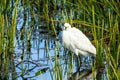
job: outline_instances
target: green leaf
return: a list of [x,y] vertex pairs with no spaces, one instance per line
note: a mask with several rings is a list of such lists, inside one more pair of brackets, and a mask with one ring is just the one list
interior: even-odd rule
[[40,75],[45,72],[50,68],[48,67],[46,68],[44,68],[39,71],[35,73],[35,77],[36,76]]

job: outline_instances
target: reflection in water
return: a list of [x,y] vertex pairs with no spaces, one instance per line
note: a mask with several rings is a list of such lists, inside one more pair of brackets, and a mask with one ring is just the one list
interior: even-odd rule
[[[74,73],[73,73],[72,77],[69,78],[69,80],[85,80],[85,79],[89,80],[94,78],[96,76],[92,76],[92,70],[90,68],[89,70],[85,69],[87,70],[78,71]],[[94,72],[94,74],[95,74],[95,73]]]
[[[120,78],[119,68],[120,56],[119,58],[120,48],[120,37],[118,36],[120,32],[119,21],[119,3],[114,0],[110,1],[106,0],[94,1],[96,0],[0,0],[0,25],[1,23],[0,30],[0,80],[24,80],[28,79],[37,80],[67,80],[73,75],[77,74],[77,72],[82,72],[79,73],[81,78],[84,78],[86,75],[91,74],[91,71],[87,68],[92,67],[92,72],[96,74],[92,76],[98,79],[111,79],[115,80]],[[86,59],[82,56],[77,57],[67,50],[61,45],[60,41],[57,40],[59,29],[65,22],[69,22],[72,25],[91,36],[92,41],[94,37],[94,42],[97,49],[96,65],[93,66],[90,56]],[[97,70],[93,71],[94,67],[100,68],[105,66],[106,70],[101,71]],[[109,78],[106,78],[106,74],[107,76]],[[104,63],[105,60],[106,66]],[[105,6],[102,5],[105,4]]]
[[20,79],[19,78],[25,79],[23,78],[30,78],[34,77],[33,78],[35,77],[35,73],[38,71],[40,71],[40,70],[45,68],[49,66],[49,59],[46,52],[45,43],[46,41],[50,41],[49,43],[49,48],[52,53],[54,52],[52,51],[54,51],[52,47],[53,46],[53,42],[52,38],[51,40],[48,40],[51,38],[48,38],[48,35],[43,35],[45,34],[39,35],[36,34],[36,36],[33,36],[33,37],[30,41],[26,42],[23,40],[19,40],[19,45],[16,46],[15,51],[16,55],[15,56],[16,70],[18,74],[18,76],[16,78]]
[[80,71],[77,71],[74,73],[72,75],[69,79],[70,80],[95,80],[93,79],[101,80],[102,77],[102,80],[107,80],[107,78],[105,74],[106,74],[105,69],[100,69],[102,68],[98,69],[94,69],[96,70],[88,69],[84,69]]
[[[80,79],[87,80],[85,79],[89,80],[95,78],[97,74],[96,70],[92,71],[91,69],[86,69],[89,68],[91,66],[92,68],[91,59],[90,57],[86,58],[82,57],[81,56],[77,57],[67,50],[63,48],[63,47],[58,40],[54,38],[49,36],[47,33],[43,34],[42,35],[39,31],[35,30],[35,33],[32,34],[31,39],[24,40],[24,38],[19,40],[16,40],[15,54],[13,56],[15,57],[11,58],[14,60],[11,60],[14,65],[14,67],[11,64],[10,66],[14,68],[13,73],[17,75],[12,78],[13,79],[31,79],[40,80],[38,79],[52,80],[52,77],[57,76],[58,78],[58,76],[62,79],[67,80],[65,79],[74,80],[82,80]],[[77,70],[80,69],[80,71]],[[94,77],[93,75],[94,72]]]
[[[86,68],[92,67],[91,60],[90,56],[86,58],[79,56],[74,55],[63,47],[62,43],[54,37],[51,37],[45,29],[43,29],[36,27],[31,34],[31,36],[27,35],[26,34],[28,33],[20,34],[22,35],[18,34],[18,38],[16,38],[15,45],[16,43],[15,50],[15,54],[11,55],[10,60],[9,58],[10,64],[11,72],[9,72],[12,77],[10,76],[11,79],[19,79],[17,80],[26,79],[31,79],[40,80],[38,79],[52,80],[52,78],[56,79],[56,77],[60,79],[61,80],[68,80],[66,79],[72,80],[87,79],[96,78],[97,73],[96,70],[94,71],[91,70]],[[95,75],[93,76],[92,74],[94,73]],[[3,79],[5,78],[0,78]],[[23,29],[22,31],[24,31]],[[22,36],[22,39],[21,37]],[[78,71],[79,70],[81,71]]]

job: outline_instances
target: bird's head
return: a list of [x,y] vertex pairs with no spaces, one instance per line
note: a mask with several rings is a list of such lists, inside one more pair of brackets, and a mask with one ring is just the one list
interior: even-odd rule
[[67,28],[71,28],[71,25],[69,23],[65,23],[64,26],[65,31]]

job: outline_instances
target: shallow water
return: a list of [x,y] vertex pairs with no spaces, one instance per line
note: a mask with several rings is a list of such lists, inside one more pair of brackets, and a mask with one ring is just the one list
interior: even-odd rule
[[[120,50],[119,42],[120,40],[118,36],[120,31],[119,29],[118,31],[119,25],[119,15],[116,16],[112,14],[117,12],[113,10],[112,10],[114,5],[114,1],[110,1],[110,5],[108,5],[108,2],[104,1],[87,1],[83,0],[79,1],[70,0],[58,0],[35,0],[37,1],[18,0],[18,3],[14,2],[11,0],[7,3],[9,4],[2,5],[0,17],[1,16],[3,18],[0,18],[1,22],[2,28],[0,27],[2,35],[3,36],[0,35],[2,50],[0,58],[0,63],[2,63],[0,66],[0,80],[27,80],[82,80],[89,80],[93,79],[96,80],[100,80],[119,79],[119,71],[117,72],[119,65],[120,61],[119,60],[119,48]],[[87,34],[86,36],[94,43],[97,49],[97,52],[100,51],[98,57],[97,63],[93,65],[93,63],[91,57],[87,57],[87,58],[81,56],[77,56],[73,53],[64,48],[64,45],[63,45],[59,35],[58,34],[63,27],[63,26],[65,22],[69,22],[73,26],[80,29],[83,33]],[[12,29],[14,23],[14,16],[16,21],[15,29],[15,33],[13,34]],[[14,9],[13,9],[16,4],[17,8],[15,8],[19,11],[16,13],[16,18],[13,14],[15,13]],[[105,4],[110,7],[107,7],[105,5],[103,10],[103,4]],[[12,41],[13,40],[15,40],[13,45],[11,47]],[[15,34],[15,35],[12,40],[11,37]],[[6,1],[3,0],[3,3],[6,3]],[[11,53],[12,49],[14,49],[15,50]],[[110,27],[108,26],[114,26],[114,28]],[[107,12],[108,8],[109,9],[111,10]],[[113,17],[113,22],[111,18],[111,17]],[[96,69],[96,66],[100,68]],[[98,5],[100,6],[95,6]],[[116,25],[111,25],[114,24]],[[94,41],[93,39],[94,36]],[[115,53],[117,54],[112,54]]]
[[[63,80],[68,80],[66,79],[73,80],[85,79],[89,80],[95,78],[97,74],[97,73],[96,69],[92,74],[92,65],[91,58],[89,57],[86,58],[82,57],[78,58],[78,61],[76,56],[77,55],[75,55],[64,48],[62,43],[54,38],[50,37],[50,36],[45,34],[39,35],[39,34],[35,36],[32,36],[31,40],[30,41],[31,46],[27,46],[26,42],[23,40],[17,40],[15,41],[16,43],[14,58],[14,62],[16,67],[15,68],[15,72],[17,73],[16,78],[16,79],[21,80],[21,79],[36,80],[52,80],[52,76],[54,79],[54,76],[60,71],[58,70],[63,70],[60,72],[62,73],[57,75],[63,75],[61,76]],[[102,75],[101,76],[102,78],[105,74],[105,70],[102,71],[104,72],[98,73]],[[43,73],[36,75],[39,71],[41,71],[44,70]],[[54,70],[55,67],[60,69]],[[89,76],[92,75],[94,73],[95,75],[93,76]],[[106,78],[104,79],[103,77],[103,80],[106,80]],[[29,49],[26,48],[30,47],[29,48]],[[48,47],[48,51],[47,49]],[[80,61],[81,59],[81,63]],[[79,71],[78,69],[79,67]],[[79,78],[78,76],[79,74]]]

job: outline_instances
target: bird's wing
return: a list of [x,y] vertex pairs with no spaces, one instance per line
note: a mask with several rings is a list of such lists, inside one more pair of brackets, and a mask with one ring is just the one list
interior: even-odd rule
[[96,54],[96,52],[95,47],[91,44],[90,40],[78,29],[76,28],[72,28],[70,29],[69,30],[70,34],[69,35],[71,36],[69,36],[71,43],[72,44],[78,49],[88,52]]

